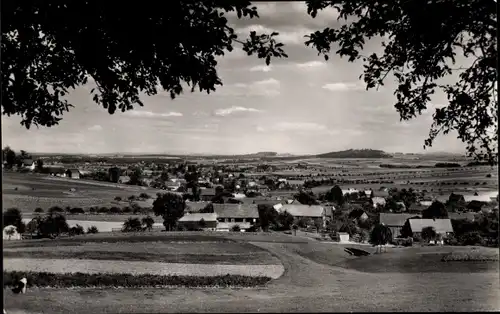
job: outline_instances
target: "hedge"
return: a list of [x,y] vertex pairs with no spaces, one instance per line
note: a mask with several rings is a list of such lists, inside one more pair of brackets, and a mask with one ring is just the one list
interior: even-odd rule
[[59,288],[78,287],[122,287],[133,288],[144,287],[167,286],[200,287],[228,287],[232,286],[245,287],[251,287],[265,284],[272,279],[268,277],[255,277],[236,275],[229,275],[209,277],[210,276],[169,276],[147,275],[117,274],[99,273],[100,274],[71,273],[58,274],[43,272],[30,272],[4,271],[4,288],[13,287],[14,282],[23,277],[27,277],[28,287],[36,286],[40,288],[45,287]]
[[443,256],[441,260],[444,262],[462,261],[479,262],[485,262],[492,261],[496,262],[500,260],[498,254],[491,254],[475,252],[452,252],[454,253],[445,254],[447,255]]

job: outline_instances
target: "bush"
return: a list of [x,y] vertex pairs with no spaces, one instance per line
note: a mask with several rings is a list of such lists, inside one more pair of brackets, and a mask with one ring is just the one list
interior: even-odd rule
[[127,198],[129,199],[127,200],[132,201],[136,199],[136,196],[134,195],[132,195]]
[[106,207],[102,207],[98,209],[98,213],[109,213],[110,211],[110,209]]
[[477,231],[473,231],[465,233],[458,238],[458,242],[462,245],[481,245],[483,242],[483,240],[479,232]]
[[139,214],[144,212],[143,208],[139,205],[135,203],[133,203],[131,207],[132,207],[132,210],[134,214]]
[[134,218],[130,217],[123,223],[122,232],[136,232],[143,231],[143,229],[141,221],[140,222],[139,218]]
[[35,209],[34,212],[37,213],[42,213],[45,211],[41,208],[39,207]]
[[78,208],[79,207],[75,208],[70,208],[69,212],[72,214],[84,214],[85,212],[82,208]]
[[98,208],[96,207],[90,207],[89,210],[90,213],[96,213],[98,210]]
[[92,226],[87,229],[87,234],[97,234],[99,232],[97,227],[96,226]]
[[122,211],[124,213],[132,213],[133,211],[133,209],[131,207],[127,206],[123,208]]
[[59,213],[63,213],[64,211],[64,209],[60,207],[56,206],[52,206],[54,207],[49,208],[48,213],[50,214]]
[[144,193],[140,193],[139,198],[146,199],[148,199],[152,197],[146,193],[142,192]]
[[75,226],[70,228],[69,231],[69,235],[72,236],[81,235],[85,234],[84,228],[80,225],[78,224]]
[[241,230],[239,225],[235,225],[231,227],[231,231],[234,232],[240,232]]
[[113,199],[116,201],[122,201],[122,197],[118,196],[117,196]]
[[114,206],[115,207],[111,207],[109,210],[110,213],[113,214],[118,214],[122,213],[122,209],[118,207]]
[[169,286],[196,287],[231,287],[235,286],[242,287],[251,287],[265,284],[272,279],[268,277],[255,277],[235,275],[213,276],[169,276],[147,275],[117,274],[102,273],[96,274],[72,273],[58,274],[42,272],[28,272],[4,271],[4,288],[13,287],[15,282],[23,277],[27,277],[27,286],[30,288],[34,286],[39,287],[67,288],[78,287],[120,287],[135,288],[146,287]]

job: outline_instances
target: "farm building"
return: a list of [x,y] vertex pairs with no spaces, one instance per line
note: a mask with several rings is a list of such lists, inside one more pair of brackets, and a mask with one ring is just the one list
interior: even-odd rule
[[471,200],[467,205],[467,209],[471,210],[475,212],[479,212],[485,204],[483,202],[476,200]]
[[22,166],[21,167],[25,169],[27,169],[31,171],[34,171],[36,167],[36,163],[31,159],[23,159],[21,162]]
[[203,201],[210,201],[215,197],[216,193],[215,194],[215,189],[209,188],[205,188],[207,189],[201,189],[200,195],[200,199]]
[[251,204],[213,204],[214,212],[217,216],[217,221],[219,222],[217,228],[218,231],[228,231],[235,225],[239,225],[240,229],[245,230],[249,229],[253,225],[259,221],[259,215],[257,205]]
[[125,175],[124,176],[120,176],[118,179],[118,183],[122,184],[126,184],[127,183],[131,180],[129,176]]
[[12,225],[7,225],[3,230],[3,240],[21,240],[21,234],[17,232],[17,227]]
[[197,213],[201,211],[202,209],[206,208],[208,204],[211,204],[208,202],[190,202],[186,201],[186,205],[185,212],[193,213]]
[[411,218],[415,217],[415,214],[393,213],[380,213],[379,218],[380,223],[386,225],[391,230],[393,238],[399,236],[401,232],[401,230],[407,220]]
[[217,228],[217,215],[213,213],[187,213],[178,220],[178,225],[190,230],[202,229],[208,231],[215,231]]
[[376,208],[378,206],[385,206],[386,202],[385,198],[381,197],[373,197],[372,199],[373,207]]
[[339,232],[338,235],[338,241],[341,243],[348,243],[350,239],[350,237],[348,233]]
[[74,168],[75,169],[69,169],[65,172],[67,177],[74,179],[80,179],[80,175],[81,175],[80,171],[78,169]]
[[448,218],[450,219],[457,220],[466,219],[464,220],[474,221],[475,219],[476,213],[470,212],[466,212],[468,213],[448,213]]
[[296,218],[316,219],[321,218],[325,227],[326,221],[332,219],[332,210],[335,210],[331,207],[326,208],[318,205],[303,205],[287,204],[279,208],[277,212],[287,212]]
[[414,236],[420,236],[423,229],[427,227],[432,227],[435,229],[436,233],[444,237],[448,236],[449,234],[453,233],[453,228],[450,219],[409,219],[410,227]]

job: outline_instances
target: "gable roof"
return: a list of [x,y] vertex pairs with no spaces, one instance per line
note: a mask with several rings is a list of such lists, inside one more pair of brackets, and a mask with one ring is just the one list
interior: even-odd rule
[[72,172],[79,173],[80,173],[79,169],[75,168],[70,168],[65,172],[71,172],[74,173]]
[[205,189],[201,189],[200,195],[203,196],[215,196],[216,194],[215,189],[211,188],[207,188]]
[[286,211],[290,214],[295,217],[322,217],[323,215],[324,209],[322,206],[316,205],[308,205],[288,204],[284,204],[279,210],[280,212],[284,212]]
[[214,213],[193,213],[189,214],[186,214],[177,221],[182,222],[198,222],[202,219],[205,221],[217,221],[217,215]]
[[397,213],[380,213],[379,220],[381,224],[383,224],[387,226],[402,227],[405,223],[407,219],[417,216],[415,214]]
[[437,233],[453,232],[453,228],[450,219],[411,219],[409,220],[411,229],[413,232],[421,232],[423,228],[429,227],[433,227]]
[[254,204],[213,204],[214,212],[220,218],[259,218],[258,207]]
[[465,219],[473,221],[475,218],[475,216],[476,214],[472,212],[467,212],[465,213],[448,213],[448,218],[451,219],[456,220]]
[[254,199],[253,202],[253,204],[260,205],[269,205],[273,206],[277,204],[281,203],[281,202],[277,200],[267,199]]
[[209,204],[211,204],[208,202],[186,202],[186,210],[188,211],[192,211],[197,212],[203,209]]

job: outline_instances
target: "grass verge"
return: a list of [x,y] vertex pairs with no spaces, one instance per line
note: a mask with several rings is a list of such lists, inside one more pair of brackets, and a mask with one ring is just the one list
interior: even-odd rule
[[236,275],[229,275],[209,277],[187,276],[168,276],[146,275],[116,274],[101,274],[68,273],[60,274],[41,272],[31,272],[3,271],[4,288],[13,287],[13,283],[23,277],[27,277],[28,287],[37,287],[41,288],[46,287],[58,288],[81,287],[119,287],[134,288],[147,287],[170,286],[195,287],[247,287],[260,286],[265,284],[272,279],[268,277],[255,277]]
[[441,261],[446,262],[463,261],[478,262],[482,262],[499,261],[499,256],[498,254],[494,254],[481,252],[455,252],[444,255],[441,260]]

